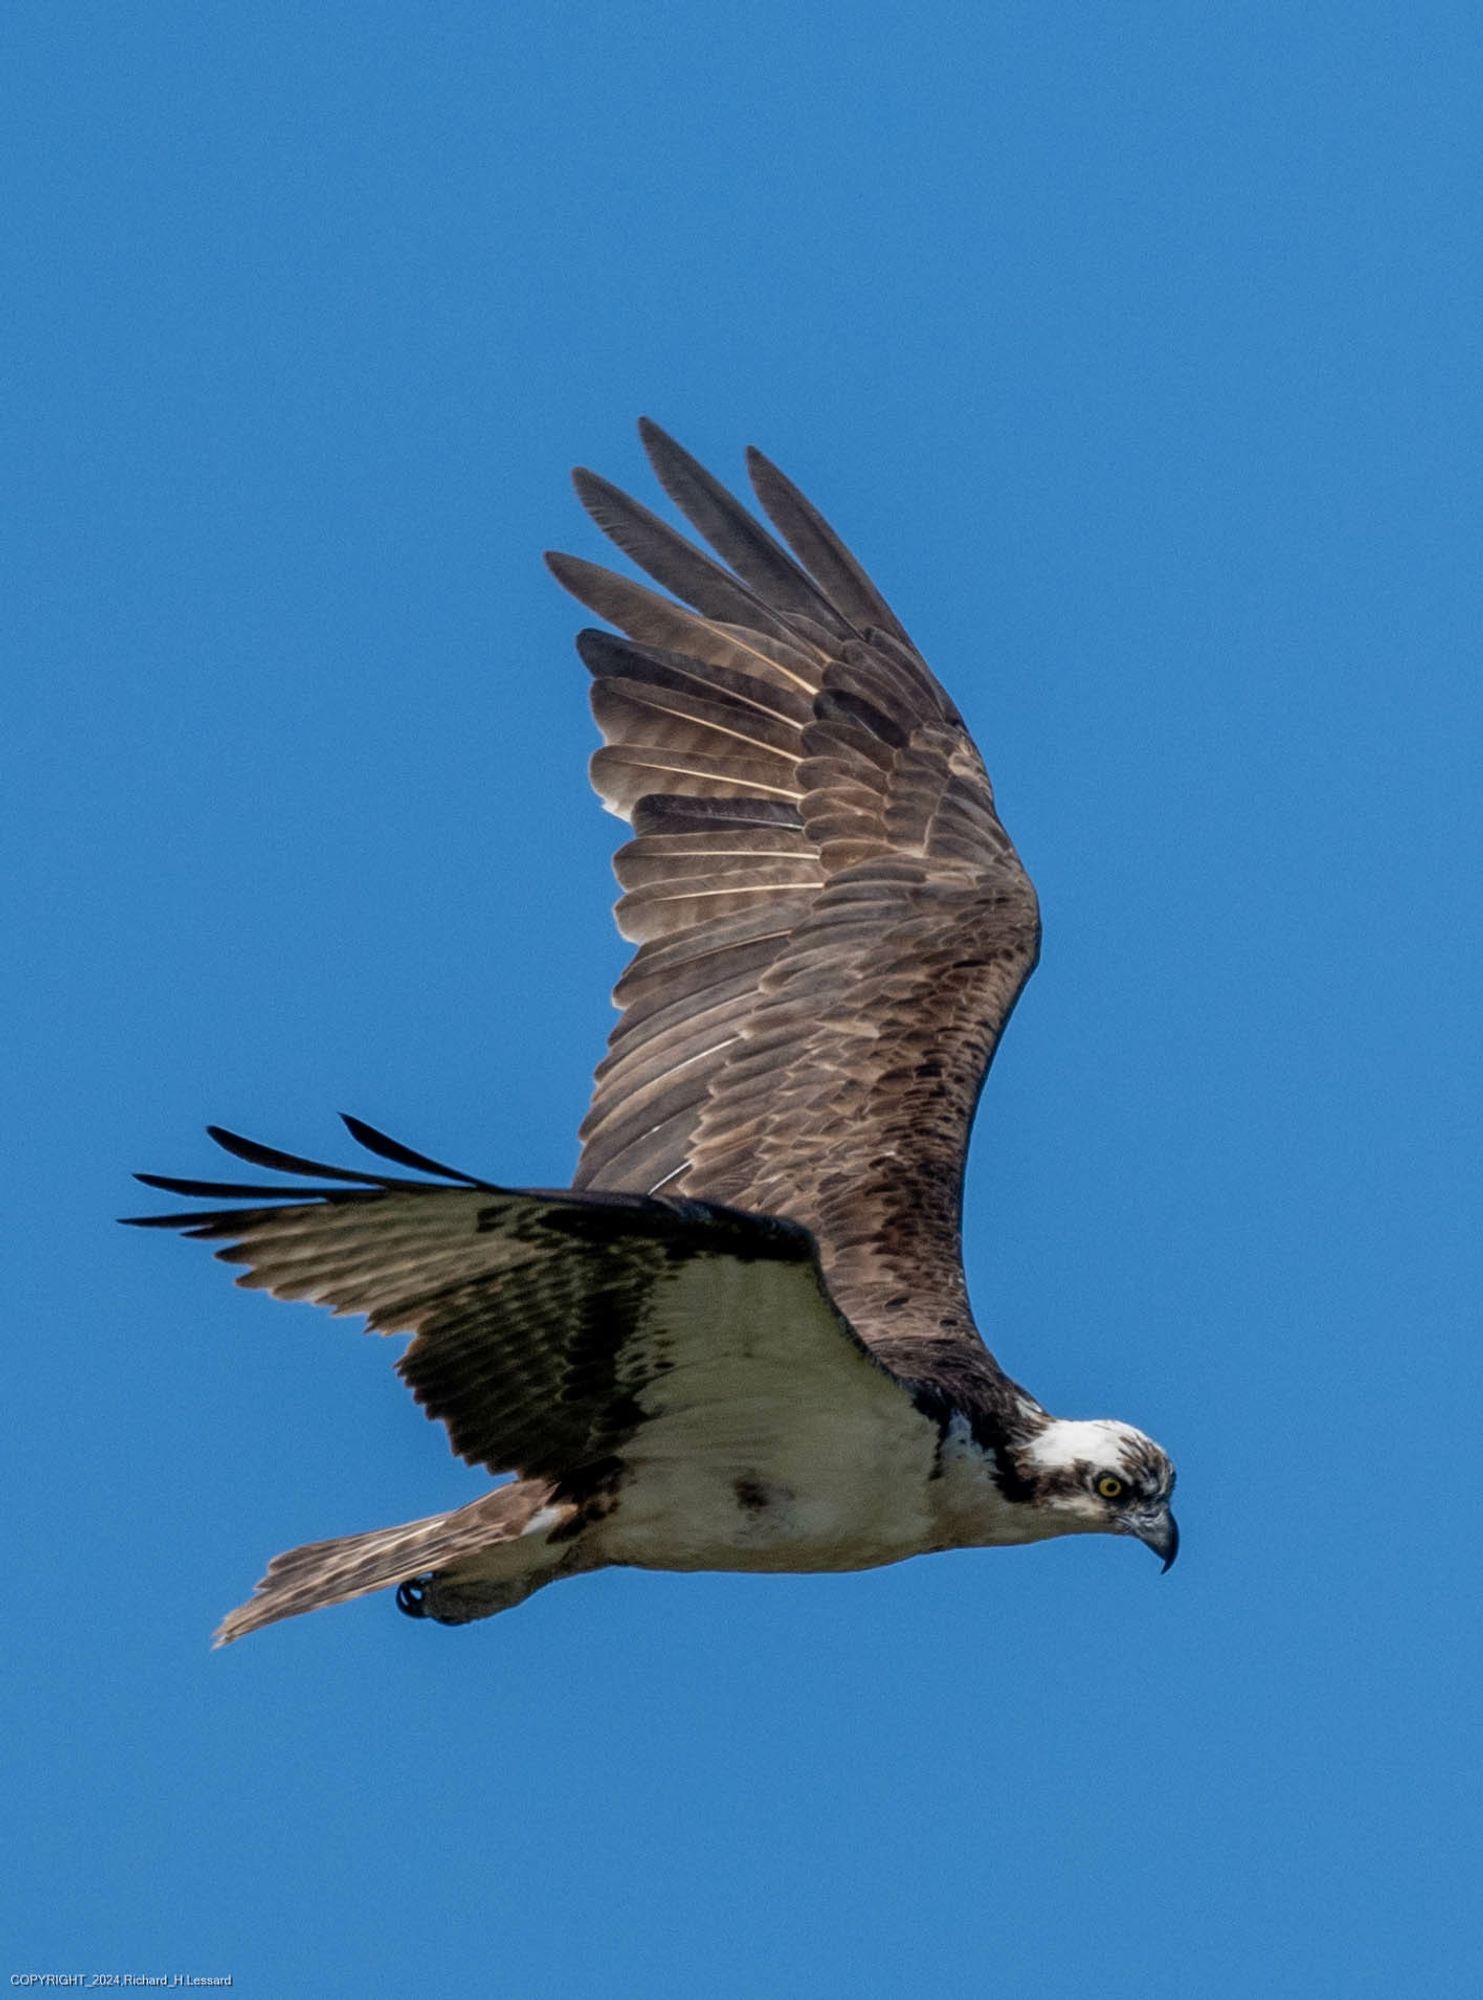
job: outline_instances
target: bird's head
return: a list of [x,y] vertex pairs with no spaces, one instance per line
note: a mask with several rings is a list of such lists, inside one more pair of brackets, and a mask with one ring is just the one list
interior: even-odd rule
[[1135,1536],[1161,1557],[1165,1571],[1174,1563],[1179,1547],[1179,1531],[1169,1506],[1176,1473],[1165,1452],[1150,1437],[1118,1421],[1050,1419],[1017,1453],[1020,1472],[1033,1491],[1033,1504],[1058,1519],[1058,1532],[1106,1532]]

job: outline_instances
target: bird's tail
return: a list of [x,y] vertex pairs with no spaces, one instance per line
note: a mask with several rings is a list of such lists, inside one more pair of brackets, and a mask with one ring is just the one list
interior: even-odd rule
[[[409,1523],[300,1546],[274,1558],[250,1600],[230,1613],[217,1630],[214,1643],[223,1646],[262,1626],[398,1584],[398,1605],[411,1613],[460,1623],[517,1602],[551,1574],[539,1557],[551,1531],[576,1511],[570,1503],[553,1503],[554,1487],[540,1480],[520,1480],[501,1487],[460,1509]],[[461,1565],[461,1578],[449,1579],[448,1605],[439,1603],[438,1577],[422,1580],[453,1565]],[[510,1548],[504,1560],[495,1552],[529,1534],[535,1538],[527,1552]]]

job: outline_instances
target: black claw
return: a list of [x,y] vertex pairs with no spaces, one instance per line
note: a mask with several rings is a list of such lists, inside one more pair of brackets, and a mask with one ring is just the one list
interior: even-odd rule
[[426,1610],[427,1578],[419,1578],[403,1582],[396,1588],[396,1607],[407,1616],[420,1619],[428,1615]]

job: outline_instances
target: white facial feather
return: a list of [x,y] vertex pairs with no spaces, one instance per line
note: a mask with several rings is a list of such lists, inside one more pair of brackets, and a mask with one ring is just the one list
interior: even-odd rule
[[1036,1467],[1046,1472],[1067,1469],[1079,1463],[1120,1468],[1130,1466],[1129,1447],[1143,1446],[1157,1449],[1145,1435],[1131,1426],[1114,1420],[1079,1420],[1055,1419],[1028,1444],[1026,1455]]

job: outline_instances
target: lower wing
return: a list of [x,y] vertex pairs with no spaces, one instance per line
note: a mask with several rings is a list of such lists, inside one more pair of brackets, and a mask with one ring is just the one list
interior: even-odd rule
[[832,1304],[806,1228],[704,1202],[626,1194],[501,1189],[445,1167],[350,1119],[351,1134],[380,1157],[435,1177],[423,1179],[327,1166],[213,1129],[213,1137],[238,1158],[318,1185],[263,1186],[140,1175],[148,1185],[212,1203],[206,1210],[128,1219],[222,1244],[218,1257],[247,1268],[238,1283],[365,1318],[373,1331],[414,1336],[397,1366],[419,1402],[447,1427],[456,1453],[491,1470],[556,1480],[576,1498],[617,1471],[642,1430],[644,1459],[682,1454],[740,1469],[830,1448],[862,1450],[928,1421]]

